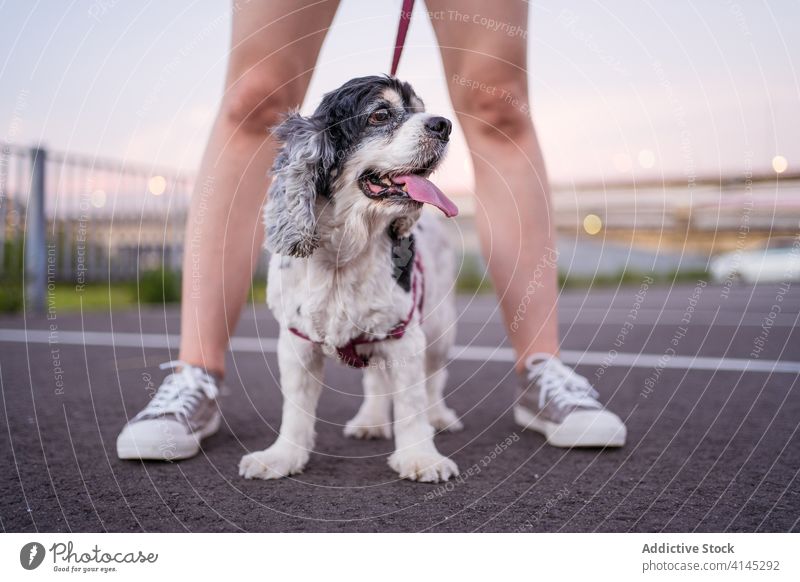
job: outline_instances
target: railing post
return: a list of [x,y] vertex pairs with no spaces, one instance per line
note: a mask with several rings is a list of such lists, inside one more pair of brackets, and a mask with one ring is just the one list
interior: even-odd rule
[[4,274],[5,264],[5,258],[6,236],[8,208],[11,202],[10,196],[8,194],[8,186],[9,182],[8,178],[10,165],[10,147],[6,144],[0,144],[0,274]]
[[26,310],[41,314],[45,313],[46,277],[46,263],[47,251],[46,247],[44,207],[45,203],[45,178],[46,150],[39,147],[33,147],[30,152],[31,160],[31,170],[30,189],[27,206],[26,215],[25,246],[25,268]]

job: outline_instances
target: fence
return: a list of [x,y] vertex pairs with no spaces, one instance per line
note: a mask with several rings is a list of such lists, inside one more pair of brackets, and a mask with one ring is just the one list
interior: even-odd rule
[[7,272],[14,263],[8,255],[24,243],[25,279],[29,304],[34,309],[42,310],[45,289],[48,284],[67,281],[77,284],[100,281],[133,281],[143,271],[162,267],[179,271],[183,248],[183,233],[193,178],[176,172],[112,160],[2,144],[0,152],[0,266]]
[[[160,268],[180,271],[183,248],[183,232],[194,178],[172,170],[10,144],[0,144],[0,279],[16,266],[9,253],[19,254],[24,239],[27,295],[30,308],[43,310],[46,286],[56,282],[74,283],[135,281],[143,271]],[[617,235],[630,246],[634,232],[640,244],[663,250],[671,235],[676,248],[684,253],[689,240],[717,249],[726,238],[737,241],[746,217],[748,232],[760,230],[764,236],[795,235],[800,217],[800,175],[763,175],[723,179],[717,176],[694,181],[690,189],[684,180],[554,186],[556,223],[561,231],[579,230],[581,218],[591,212],[602,217],[604,239]],[[459,236],[467,255],[471,250],[463,241],[470,239],[471,224],[460,224]],[[265,277],[266,257],[258,265],[257,277]]]

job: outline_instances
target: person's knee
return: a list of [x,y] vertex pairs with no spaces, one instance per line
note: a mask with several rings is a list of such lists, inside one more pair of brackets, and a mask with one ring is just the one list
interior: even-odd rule
[[291,74],[279,70],[255,67],[249,70],[236,79],[226,92],[220,109],[224,120],[232,125],[235,131],[266,136],[271,128],[280,122],[287,111],[301,105],[304,95],[304,85],[297,75]]
[[472,137],[495,140],[502,142],[514,141],[531,131],[532,125],[529,106],[526,74],[496,74],[470,77],[469,75],[455,76],[451,80],[451,94],[463,128],[468,138]]

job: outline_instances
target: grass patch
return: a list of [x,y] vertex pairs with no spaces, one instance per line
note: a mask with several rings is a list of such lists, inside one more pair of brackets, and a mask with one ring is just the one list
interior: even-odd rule
[[669,285],[683,283],[694,283],[700,280],[709,281],[709,273],[704,270],[678,270],[665,273],[650,273],[632,270],[623,270],[615,274],[609,275],[598,275],[593,277],[579,276],[567,276],[563,273],[559,273],[559,288],[564,289],[585,289],[606,288],[629,285],[639,285],[647,281],[648,277],[653,281],[649,284]]
[[145,304],[167,304],[180,302],[181,296],[181,273],[174,271],[161,268],[140,273],[138,281],[135,287],[139,302]]
[[3,241],[3,260],[0,266],[0,313],[14,313],[22,310],[24,293],[22,272],[23,258],[23,238],[15,238]]
[[457,274],[456,289],[456,293],[475,294],[489,293],[493,291],[493,286],[480,258],[468,255],[464,257]]
[[[80,311],[81,307],[86,311],[102,311],[132,309],[139,305],[155,306],[169,304],[178,304],[180,298],[179,289],[180,279],[168,276],[163,277],[156,272],[140,280],[139,284],[124,282],[111,284],[98,282],[86,283],[80,287],[68,282],[56,283],[51,295],[46,295],[46,310],[51,304],[57,312],[71,312]],[[21,313],[23,309],[24,290],[21,284],[3,281],[0,285],[0,313]],[[251,286],[248,302],[264,305],[266,301],[266,289],[262,280]]]
[[[592,276],[567,276],[564,272],[559,272],[558,281],[559,288],[565,290],[614,288],[619,286],[634,285],[639,285],[646,281],[648,277],[653,281],[649,284],[657,284],[668,285],[686,283],[695,283],[699,280],[710,281],[710,274],[704,270],[679,270],[663,273],[650,273],[633,270],[622,270],[617,273]],[[459,273],[456,285],[457,292],[467,294],[481,294],[493,292],[493,287],[489,278],[482,266],[477,262],[465,260]]]
[[[52,295],[45,299],[58,310],[67,312],[80,310],[91,311],[132,309],[138,305],[162,305],[179,303],[181,292],[181,273],[162,269],[157,269],[141,273],[138,283],[88,283],[80,287],[68,282],[56,284]],[[669,285],[709,280],[709,274],[703,270],[684,270],[659,274],[628,270],[623,270],[615,274],[590,277],[559,274],[559,288],[564,289],[580,289],[589,290],[627,285],[639,285],[649,277],[653,284]],[[0,277],[0,313],[17,313],[22,311],[24,292],[21,274],[21,245],[6,246],[4,271]],[[457,293],[482,294],[492,292],[493,287],[479,258],[466,256],[461,265],[456,284]],[[263,306],[266,301],[266,284],[260,279],[251,284],[248,295],[248,302]]]
[[79,311],[82,305],[83,311],[107,311],[113,309],[124,309],[136,305],[135,296],[135,288],[129,284],[120,283],[108,285],[104,284],[85,284],[79,292],[74,284],[63,283],[56,285],[53,295],[53,304],[57,311]]
[[266,304],[266,283],[262,280],[254,280],[250,287],[248,295],[248,302],[253,304],[262,305]]
[[0,313],[13,313],[21,311],[23,306],[23,289],[20,281],[14,281],[0,280]]

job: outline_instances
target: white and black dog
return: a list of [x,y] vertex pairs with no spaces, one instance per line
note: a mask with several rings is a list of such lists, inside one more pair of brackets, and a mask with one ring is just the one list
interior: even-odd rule
[[452,124],[444,117],[429,115],[409,84],[390,77],[373,76],[354,79],[327,95],[310,118],[292,112],[274,132],[282,146],[276,159],[265,212],[267,249],[272,252],[268,283],[268,303],[280,324],[278,357],[284,406],[278,440],[265,450],[243,456],[239,473],[246,478],[274,479],[303,471],[314,443],[315,411],[322,387],[324,355],[333,355],[349,365],[364,368],[364,401],[359,411],[343,430],[347,436],[361,438],[395,438],[395,451],[387,462],[402,478],[425,482],[444,481],[457,474],[456,464],[438,452],[433,442],[435,430],[458,430],[462,426],[455,413],[444,405],[445,365],[455,335],[455,308],[452,295],[455,269],[454,258],[437,218],[421,213],[425,203],[438,207],[448,218],[457,215],[457,207],[426,178],[440,164],[446,149]]

